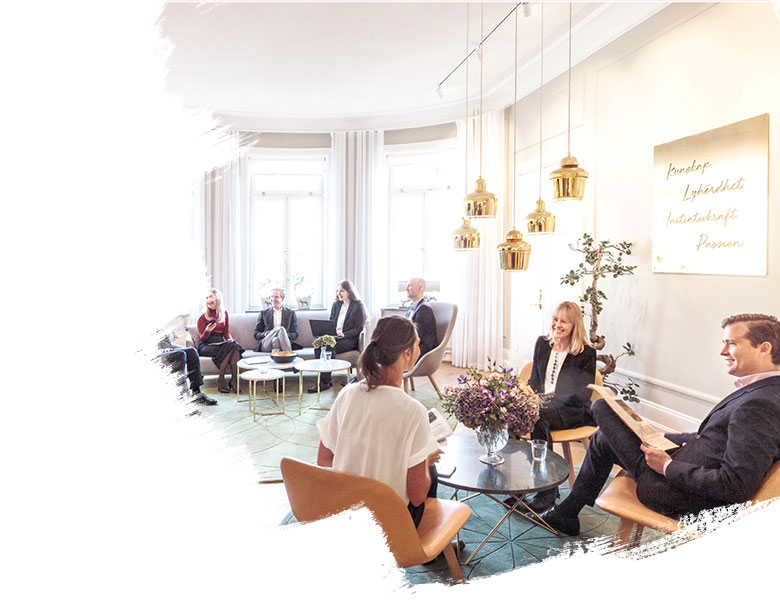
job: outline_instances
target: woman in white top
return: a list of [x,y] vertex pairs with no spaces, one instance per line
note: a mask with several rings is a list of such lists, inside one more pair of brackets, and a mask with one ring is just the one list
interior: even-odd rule
[[[586,385],[594,383],[596,366],[596,351],[589,343],[581,310],[577,304],[569,301],[558,304],[553,313],[550,333],[537,339],[534,352],[532,372],[528,383],[536,392],[550,396],[540,410],[540,417],[531,435],[532,439],[546,439],[551,446],[551,431],[594,424],[590,411],[591,390]],[[557,495],[557,488],[538,493],[528,504],[537,513],[551,507]]]
[[425,498],[436,496],[436,473],[434,464],[442,453],[431,431],[426,410],[422,404],[405,394],[401,388],[403,373],[414,365],[419,355],[419,340],[413,323],[404,317],[394,316],[380,319],[373,332],[371,341],[360,356],[359,367],[365,379],[349,385],[341,391],[325,418],[317,423],[321,438],[317,460],[319,465],[381,481],[393,488],[407,505],[416,527],[422,518]]
[[[353,284],[348,280],[343,280],[338,284],[337,289],[336,299],[331,308],[329,319],[336,322],[337,338],[336,344],[333,348],[332,355],[335,359],[337,354],[359,349],[359,337],[364,327],[365,313],[363,304]],[[332,385],[331,372],[322,372],[320,379],[320,390],[329,389]],[[311,393],[317,393],[317,388],[316,383],[307,390]],[[321,348],[317,348],[314,355],[319,359]]]

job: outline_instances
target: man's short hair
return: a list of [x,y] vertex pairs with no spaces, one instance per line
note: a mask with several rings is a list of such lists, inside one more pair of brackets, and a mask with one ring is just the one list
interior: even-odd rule
[[757,313],[746,313],[728,317],[721,322],[721,328],[737,323],[745,323],[747,330],[745,337],[749,340],[752,346],[756,347],[764,342],[769,342],[772,348],[771,353],[771,357],[773,364],[780,365],[780,323],[776,317],[769,315]]
[[412,277],[409,282],[413,284],[413,285],[421,287],[421,291],[425,291],[426,287],[426,283],[424,279],[419,277]]
[[285,295],[285,290],[282,288],[272,288],[271,291],[271,295],[273,295],[273,292],[278,291],[281,293],[282,298],[285,298],[286,294]]

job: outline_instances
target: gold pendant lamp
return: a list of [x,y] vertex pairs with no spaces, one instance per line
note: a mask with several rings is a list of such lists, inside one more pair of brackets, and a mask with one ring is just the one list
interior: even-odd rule
[[542,3],[541,11],[540,52],[540,75],[539,98],[539,169],[538,180],[539,198],[536,203],[536,209],[525,217],[529,234],[550,234],[555,232],[555,216],[546,210],[545,203],[542,198],[542,182],[543,160],[542,147],[543,141],[542,118],[542,92],[544,83],[543,72],[543,59],[544,47],[543,24],[544,6]]
[[479,136],[480,170],[480,175],[476,182],[475,191],[467,195],[464,200],[466,217],[473,218],[495,218],[497,213],[497,206],[498,200],[495,194],[487,191],[486,184],[482,176],[482,139],[483,127],[482,110],[483,92],[482,88],[483,82],[483,74],[484,54],[483,49],[484,33],[483,29],[484,13],[484,5],[481,9],[480,26],[480,36],[479,53],[481,57],[480,66],[480,94],[479,117],[480,128]]
[[522,234],[514,225],[516,209],[516,192],[517,188],[516,171],[517,154],[516,149],[517,119],[517,25],[518,17],[517,10],[515,10],[515,33],[514,78],[513,127],[513,196],[512,213],[513,227],[506,235],[505,241],[497,246],[499,256],[500,270],[509,272],[526,271],[529,264],[531,249],[531,245],[523,240]]
[[[453,231],[453,248],[458,251],[478,250],[480,246],[480,232],[471,225],[469,219],[463,217],[461,226]],[[465,94],[466,116],[464,124],[465,136],[465,182],[464,189],[468,191],[468,156],[469,152],[468,139],[468,122],[469,118],[468,109],[468,94],[469,72],[468,67],[469,45],[469,6],[467,2],[466,21],[466,79]]]
[[560,162],[561,167],[551,173],[550,178],[553,184],[553,192],[555,200],[560,201],[573,200],[582,201],[584,194],[586,181],[588,177],[587,171],[579,167],[577,159],[571,155],[570,140],[571,136],[571,49],[572,27],[572,5],[570,1],[569,9],[568,90],[568,131],[567,154]]

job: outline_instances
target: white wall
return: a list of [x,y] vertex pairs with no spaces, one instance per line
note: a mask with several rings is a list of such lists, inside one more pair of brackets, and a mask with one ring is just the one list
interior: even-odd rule
[[[574,71],[572,152],[591,174],[582,208],[549,203],[547,208],[559,216],[559,229],[569,233],[535,243],[529,274],[513,275],[511,317],[506,343],[507,352],[528,358],[541,323],[547,324],[551,307],[562,297],[576,297],[581,289],[557,286],[561,275],[577,264],[574,253],[566,249],[569,237],[579,229],[595,234],[598,239],[633,241],[637,275],[602,284],[610,300],[600,318],[599,332],[607,336],[607,350],[617,352],[626,340],[634,343],[638,356],[620,360],[618,372],[631,375],[641,383],[639,412],[670,429],[691,429],[711,409],[712,404],[734,388],[719,355],[720,319],[739,312],[765,312],[780,316],[780,246],[780,187],[772,175],[780,170],[780,133],[780,22],[769,3],[761,4],[718,4],[656,38],[633,45],[623,38],[578,66]],[[762,277],[653,274],[651,267],[653,146],[762,114],[770,112],[770,144],[768,276]],[[545,87],[545,169],[565,154],[565,81],[560,78]],[[524,140],[538,140],[538,98],[533,95],[521,101],[518,115]],[[519,165],[528,163],[539,148],[533,141],[518,153],[519,189],[533,185],[534,194],[517,210],[522,216],[534,208],[536,171],[524,174]],[[541,312],[528,306],[537,297],[541,283],[547,299]],[[545,200],[551,194],[544,172]]]

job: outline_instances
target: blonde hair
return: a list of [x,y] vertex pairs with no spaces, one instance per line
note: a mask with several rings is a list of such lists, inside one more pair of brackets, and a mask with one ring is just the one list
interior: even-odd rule
[[[225,320],[225,310],[223,306],[223,297],[221,291],[215,288],[209,288],[206,295],[213,292],[217,300],[216,315],[216,319],[219,323]],[[210,314],[210,311],[208,305],[204,303],[204,309],[203,314],[207,320],[215,317],[215,315]]]
[[[582,312],[579,306],[575,303],[568,301],[564,301],[557,306],[553,312],[553,316],[557,314],[572,323],[572,327],[570,347],[570,353],[577,355],[581,353],[586,346],[590,346],[589,340],[586,331]],[[553,335],[551,330],[546,339],[553,345]]]

